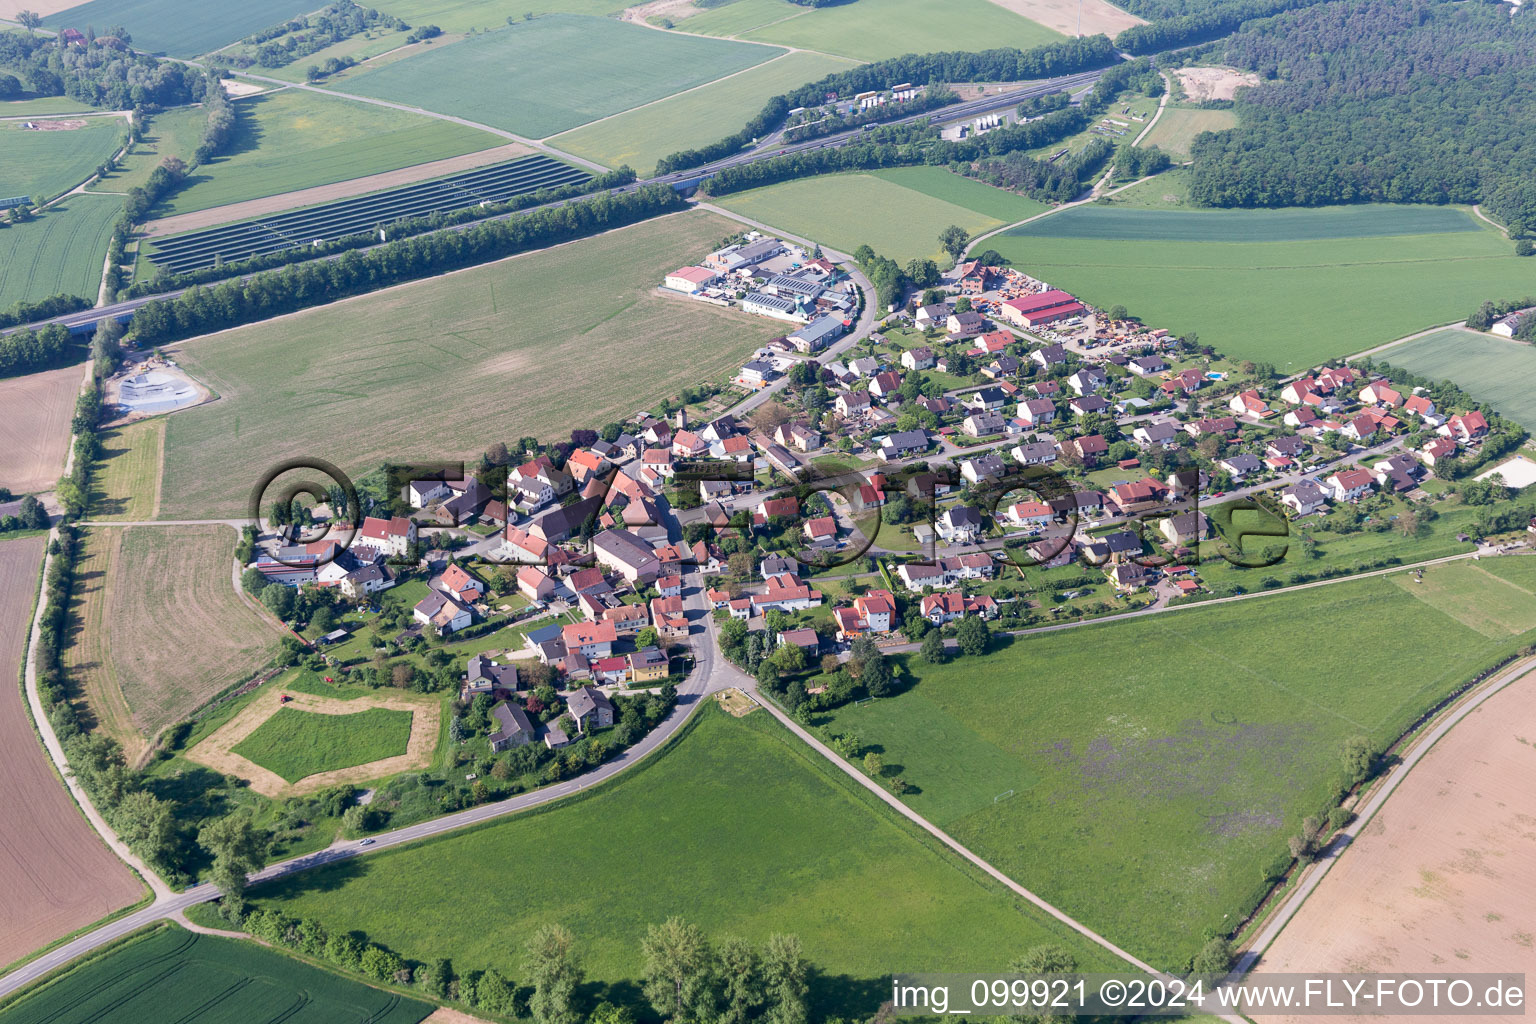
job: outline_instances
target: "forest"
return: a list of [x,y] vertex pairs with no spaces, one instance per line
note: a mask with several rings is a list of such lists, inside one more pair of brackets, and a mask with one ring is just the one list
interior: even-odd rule
[[103,36],[83,48],[64,46],[51,38],[0,31],[0,66],[19,78],[29,92],[42,96],[64,95],[88,105],[116,110],[167,107],[202,101],[213,79],[194,67],[129,51],[126,46],[128,39],[117,36]]
[[1199,136],[1193,144],[1190,198],[1200,205],[1230,207],[1306,206],[1369,201],[1412,203],[1480,203],[1518,237],[1536,227],[1536,43],[1536,16],[1498,4],[1464,4],[1423,0],[1336,0],[1249,24],[1212,49],[1211,58],[1259,73],[1264,84],[1238,93],[1239,128]]

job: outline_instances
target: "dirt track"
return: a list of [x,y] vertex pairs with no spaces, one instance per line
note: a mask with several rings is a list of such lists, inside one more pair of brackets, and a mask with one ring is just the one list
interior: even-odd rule
[[84,368],[76,365],[0,381],[0,484],[17,494],[51,490],[62,472],[69,446],[70,426],[75,399],[83,379]]
[[46,541],[44,537],[0,542],[0,711],[0,824],[0,918],[0,966],[139,900],[143,886],[94,833],[55,774],[33,729],[18,683],[37,577]]
[[[1069,36],[1077,34],[1079,25],[1079,0],[991,0],[998,6]],[[1084,35],[1103,33],[1112,37],[1127,28],[1145,23],[1143,20],[1102,0],[1081,0],[1081,30]]]
[[[310,792],[343,783],[353,783],[429,766],[439,736],[440,704],[436,699],[393,694],[372,695],[346,700],[292,692],[292,700],[286,705],[281,702],[282,689],[268,685],[241,711],[187,753],[187,758],[224,774],[249,780],[254,791],[275,799]],[[323,714],[348,715],[377,707],[412,712],[411,730],[405,754],[349,768],[316,774],[289,785],[282,777],[233,752],[234,747],[283,707]]]
[[151,221],[143,227],[144,234],[150,237],[171,235],[345,198],[377,190],[399,186],[508,160],[534,152],[528,147],[515,142],[504,146],[335,183]]
[[[1527,679],[1492,697],[1443,738],[1403,782],[1264,955],[1252,981],[1280,972],[1476,972],[1529,971],[1536,960],[1536,749],[1536,685]],[[1262,1015],[1265,1024],[1290,1018]],[[1415,1021],[1461,1019],[1424,1016]]]

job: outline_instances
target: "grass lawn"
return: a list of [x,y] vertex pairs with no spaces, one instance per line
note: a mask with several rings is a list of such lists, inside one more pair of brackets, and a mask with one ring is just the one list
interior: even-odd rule
[[563,150],[612,167],[628,164],[643,176],[651,172],[659,159],[679,150],[710,144],[735,132],[760,111],[766,99],[850,66],[852,62],[811,52],[792,52],[719,82],[602,120],[556,137],[550,143]]
[[141,521],[154,518],[158,504],[162,454],[166,420],[160,416],[103,432],[101,454],[92,482],[93,494],[91,518],[98,521]]
[[132,33],[133,48],[188,59],[221,48],[257,31],[280,23],[315,9],[302,0],[250,0],[237,4],[211,5],[200,0],[93,0],[67,9],[44,19],[44,27],[55,30],[92,24],[102,31],[109,25],[122,24]]
[[432,1005],[371,987],[248,941],[191,933],[178,926],[164,923],[82,960],[42,984],[23,991],[0,1010],[2,1024],[108,1024],[131,1021],[174,1020],[182,1024],[219,1024],[230,1021],[323,1024],[365,1020],[374,1024],[416,1024],[436,1009]]
[[233,748],[234,752],[274,772],[292,784],[313,774],[370,763],[405,753],[411,730],[412,712],[375,708],[344,715],[321,714],[290,708],[283,708]]
[[1229,358],[1269,361],[1285,374],[1461,317],[1489,295],[1524,294],[1536,289],[1536,263],[1515,258],[1511,242],[1460,208],[1374,205],[1321,209],[1212,211],[1127,209],[1095,204],[1053,215],[995,237],[988,243],[1024,270],[1101,306],[1123,305],[1147,323],[1182,333],[1193,331]]
[[[1260,870],[1281,856],[1304,815],[1321,813],[1339,775],[1342,743],[1358,733],[1384,744],[1480,666],[1532,639],[1509,628],[1496,637],[1467,626],[1465,606],[1483,607],[1482,590],[1470,586],[1442,596],[1409,594],[1395,576],[1342,583],[1299,592],[1021,638],[999,653],[933,666],[906,660],[918,683],[900,696],[838,711],[831,725],[882,751],[886,765],[916,787],[909,804],[986,859],[1086,924],[1158,966],[1181,965],[1207,935],[1238,919],[1262,892]],[[1536,625],[1536,596],[1513,619],[1502,587],[1494,611],[1513,626]]]
[[99,109],[63,96],[35,96],[25,99],[9,100],[0,102],[0,118],[79,113],[99,113]]
[[1029,48],[1063,38],[1060,34],[988,0],[946,0],[942,5],[918,0],[861,0],[857,3],[809,9],[780,0],[739,0],[677,22],[679,31],[728,36],[813,50],[870,62],[903,54],[951,50],[973,50],[981,46]]
[[1195,136],[1204,131],[1216,132],[1235,127],[1237,123],[1236,112],[1226,109],[1205,109],[1195,106],[1187,106],[1170,103],[1163,111],[1152,131],[1143,141],[1143,145],[1157,145],[1176,159],[1185,160],[1189,158],[1191,144]]
[[1536,430],[1536,349],[1523,343],[1457,328],[1449,328],[1386,350],[1372,357],[1426,377],[1451,380],[1477,399],[1494,405],[1504,414],[1532,430]]
[[177,156],[189,164],[200,142],[207,116],[202,106],[188,106],[162,111],[151,116],[146,133],[130,152],[105,179],[91,186],[91,191],[123,192],[133,187],[144,185],[155,168],[167,157]]
[[[666,272],[698,260],[736,225],[706,212],[684,212],[539,252],[422,281],[176,345],[181,365],[221,394],[218,401],[168,418],[162,515],[176,519],[193,510],[241,515],[256,474],[250,452],[265,466],[284,458],[319,453],[349,472],[369,472],[386,460],[438,459],[477,455],[499,438],[567,436],[575,424],[608,422],[740,365],[745,356],[782,330],[773,321],[654,293]],[[476,416],[442,416],[447,407],[496,409],[493,423]]]
[[157,216],[169,216],[373,174],[498,146],[506,140],[456,123],[303,90],[287,89],[236,100],[238,127],[224,154],[199,167],[189,178],[190,184],[156,209]]
[[1110,202],[1100,201],[1099,205],[1112,205],[1118,208],[1131,207],[1136,208],[1166,210],[1187,206],[1189,202],[1188,193],[1188,169],[1174,167],[1146,181],[1135,185],[1115,194]]
[[534,138],[545,137],[760,64],[783,52],[774,48],[663,33],[607,18],[551,15],[470,37],[452,45],[435,48],[346,80],[345,91],[452,114]]
[[[633,1004],[642,970],[639,942],[647,926],[678,914],[713,936],[740,935],[758,944],[777,931],[797,933],[820,972],[811,984],[815,1015],[866,1012],[881,1000],[890,971],[997,969],[1021,951],[1047,941],[1070,949],[1083,967],[1110,968],[1112,960],[909,828],[760,711],[735,720],[708,703],[673,747],[585,796],[452,837],[306,873],[251,893],[262,904],[345,928],[356,928],[410,958],[451,957],[459,971],[494,966],[522,982],[520,951],[505,939],[557,918],[577,937],[588,978],[603,989],[595,996]],[[642,885],[505,885],[509,864],[523,878],[605,878],[617,870]],[[502,923],[495,929],[465,928],[464,921],[492,917]]]
[[37,301],[63,292],[95,301],[99,291],[106,252],[114,224],[123,211],[120,197],[78,194],[61,201],[29,221],[0,228],[0,309],[24,300]]
[[96,168],[119,148],[126,134],[126,122],[120,117],[81,117],[84,127],[60,131],[25,130],[18,121],[0,121],[0,191],[4,197],[37,196],[52,198],[81,184],[95,172]]
[[[938,234],[951,224],[959,224],[975,235],[1044,211],[1046,205],[937,168],[920,167],[806,178],[727,195],[711,201],[727,209],[849,253],[867,243],[880,254],[904,263],[913,258],[941,256]],[[870,217],[871,210],[882,211],[879,217]]]

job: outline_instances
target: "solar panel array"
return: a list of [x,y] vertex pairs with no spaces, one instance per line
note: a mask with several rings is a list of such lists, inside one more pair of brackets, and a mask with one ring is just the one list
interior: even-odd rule
[[400,220],[507,201],[521,195],[586,182],[591,174],[540,154],[372,194],[156,240],[150,262],[170,273],[181,273],[336,239],[386,226]]

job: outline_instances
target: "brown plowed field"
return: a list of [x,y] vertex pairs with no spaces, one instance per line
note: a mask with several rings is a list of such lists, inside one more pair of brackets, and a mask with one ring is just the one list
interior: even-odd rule
[[[1536,676],[1528,676],[1491,698],[1449,732],[1415,768],[1339,860],[1265,954],[1252,980],[1281,972],[1529,972],[1536,963]],[[1414,1022],[1460,1019],[1449,1016],[1414,1016]],[[1265,1024],[1289,1019],[1277,1016],[1257,1016]]]
[[0,779],[0,924],[0,965],[6,964],[138,900],[145,889],[94,833],[55,774],[31,722],[18,681],[45,542],[44,537],[0,542]]
[[75,399],[83,379],[83,367],[76,365],[0,381],[0,484],[17,494],[51,491],[62,472],[68,452],[71,421]]

